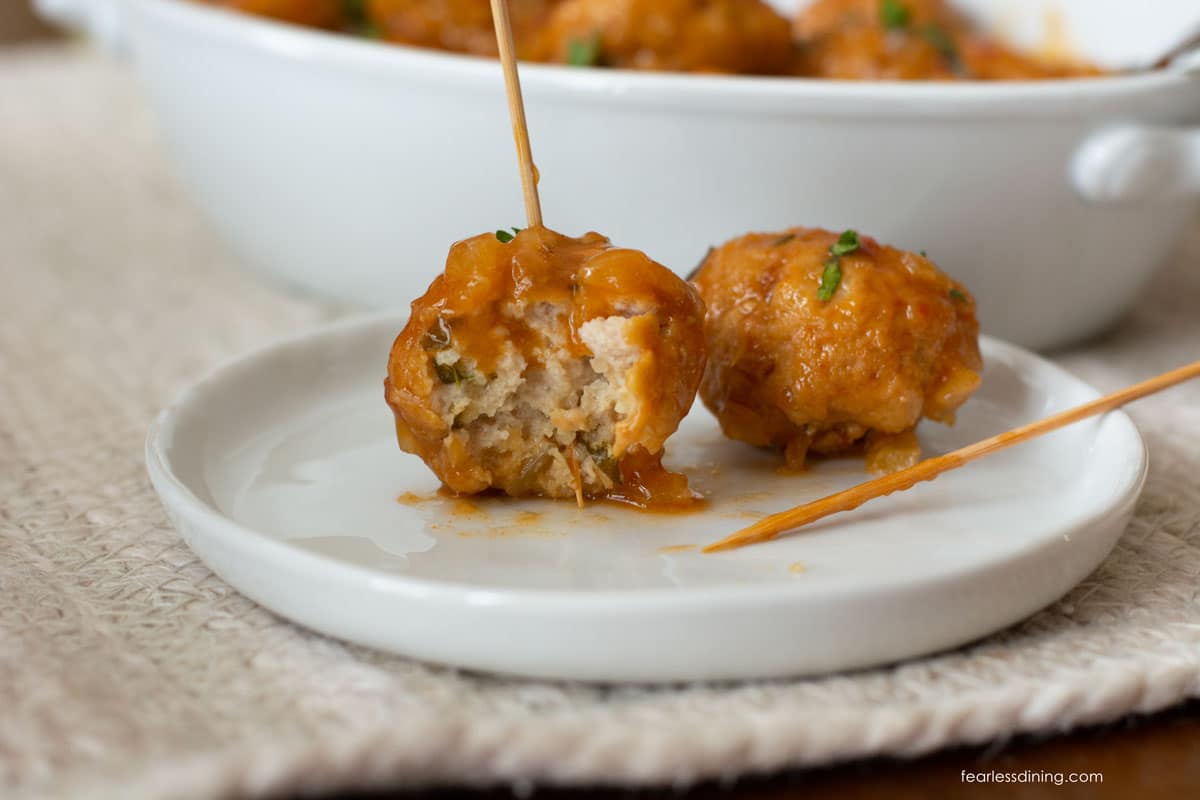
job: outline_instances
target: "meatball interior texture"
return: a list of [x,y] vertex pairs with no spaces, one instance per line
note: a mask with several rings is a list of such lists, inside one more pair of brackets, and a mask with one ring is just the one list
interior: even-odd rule
[[821,286],[831,287],[826,273],[840,235],[825,230],[797,228],[777,233],[751,233],[711,250],[693,278],[705,302],[708,361],[700,392],[704,403],[715,413],[726,436],[755,445],[783,449],[790,467],[802,468],[807,452],[831,454],[865,443],[870,470],[884,472],[910,465],[920,454],[912,431],[922,416],[952,424],[955,412],[978,386],[982,367],[974,300],[963,286],[942,273],[927,258],[859,236],[857,248],[835,259],[841,278],[823,300]]
[[784,74],[790,71],[794,60],[789,22],[762,0],[563,0],[550,17],[534,55],[537,60],[556,62],[571,61],[571,48],[588,42],[596,65],[634,69],[754,74]]
[[641,505],[679,505],[693,500],[683,476],[668,473],[659,465],[664,444],[691,407],[704,367],[703,304],[693,287],[639,251],[615,248],[596,232],[572,239],[545,228],[530,228],[505,242],[490,232],[457,243],[451,248],[445,270],[413,304],[410,319],[392,347],[384,393],[394,412],[400,447],[421,457],[451,491],[469,494],[495,488],[513,496],[608,497]]

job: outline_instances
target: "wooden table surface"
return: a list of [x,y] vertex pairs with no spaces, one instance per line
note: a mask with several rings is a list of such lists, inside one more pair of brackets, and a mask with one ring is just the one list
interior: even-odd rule
[[[1194,702],[1156,715],[1130,718],[1114,724],[1049,738],[1022,738],[985,747],[945,751],[912,761],[879,759],[764,778],[748,779],[731,786],[703,785],[682,793],[669,790],[631,792],[606,790],[538,791],[535,795],[543,800],[599,800],[635,797],[651,800],[778,800],[789,798],[856,800],[937,800],[941,798],[1017,798],[1024,800],[1091,798],[1200,798],[1200,702]],[[0,46],[54,35],[30,14],[28,0],[0,0]],[[991,784],[965,783],[963,772],[1048,773],[1052,775],[1101,772],[1102,783],[1056,785],[1052,782]],[[502,800],[513,795],[508,789],[485,792],[440,791],[417,794],[381,793],[340,797],[336,800],[382,800],[403,797],[437,800],[466,795],[485,800]]]

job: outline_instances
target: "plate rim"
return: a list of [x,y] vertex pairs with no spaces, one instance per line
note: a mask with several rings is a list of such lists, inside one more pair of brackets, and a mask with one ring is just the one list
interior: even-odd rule
[[[255,363],[333,336],[365,335],[369,329],[386,324],[402,326],[408,312],[392,310],[351,316],[278,338],[227,359],[184,388],[155,416],[145,440],[145,459],[148,475],[169,517],[186,516],[233,551],[250,551],[278,567],[281,559],[302,572],[320,572],[328,579],[354,582],[388,594],[470,606],[484,605],[550,609],[555,616],[574,607],[594,613],[598,610],[625,611],[653,602],[661,608],[681,610],[721,603],[727,607],[819,597],[828,599],[865,601],[875,596],[966,579],[1028,559],[1054,546],[1055,538],[1030,542],[1002,557],[932,576],[899,574],[896,579],[864,585],[822,586],[819,593],[805,584],[772,582],[694,587],[609,588],[597,589],[494,587],[377,570],[302,548],[242,524],[196,494],[174,470],[167,451],[182,413],[208,390]],[[1148,475],[1149,458],[1144,438],[1126,412],[1118,408],[1097,419],[1114,421],[1118,428],[1112,435],[1131,434],[1137,463],[1129,479],[1106,504],[1065,520],[1059,533],[1086,531],[1111,516],[1126,512],[1139,498]],[[1101,394],[1094,387],[1038,354],[986,334],[979,337],[984,350],[1012,359],[1029,361],[1094,398]]]

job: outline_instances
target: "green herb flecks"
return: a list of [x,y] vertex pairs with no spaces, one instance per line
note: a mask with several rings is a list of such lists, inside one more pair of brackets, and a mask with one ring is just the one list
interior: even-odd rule
[[788,233],[775,240],[772,245],[774,247],[778,247],[788,243],[796,238],[796,233]]
[[943,27],[932,23],[921,28],[918,32],[940,55],[955,73],[963,76],[967,75],[966,68],[960,57],[956,44]]
[[882,0],[879,11],[881,25],[888,31],[906,31],[921,37],[932,46],[955,73],[966,76],[965,66],[960,58],[956,44],[945,28],[934,22],[919,26],[913,26],[911,9],[900,0]]
[[886,30],[896,30],[906,28],[911,20],[911,13],[909,8],[899,0],[884,0],[880,5],[880,22]]
[[507,230],[500,229],[495,232],[496,238],[502,243],[509,243],[514,239],[516,234],[519,234],[522,230],[521,228],[513,227],[511,228],[512,234]]
[[595,466],[615,481],[619,479],[619,468],[618,461],[611,454],[607,448],[601,445],[594,445],[583,442],[583,445]]
[[469,373],[459,368],[458,364],[443,364],[435,362],[434,367],[439,380],[444,384],[454,384],[456,387],[461,388],[461,383],[469,377]]
[[834,256],[838,257],[852,253],[860,248],[860,244],[857,232],[853,230],[846,230],[840,235],[838,240],[830,248],[830,253]]
[[932,23],[921,28],[920,35],[928,42],[944,57],[948,59],[957,58],[957,49],[949,34],[940,26]]
[[967,303],[968,299],[966,295],[956,288],[951,288],[948,293],[951,300],[960,303]]
[[342,0],[342,7],[343,17],[350,25],[363,23],[367,18],[367,0]]
[[825,262],[820,285],[817,291],[817,296],[820,301],[825,302],[831,300],[840,285],[842,279],[841,258],[860,249],[861,245],[857,232],[853,228],[843,232],[836,241],[829,249],[829,257]]
[[579,67],[590,67],[600,65],[600,34],[596,32],[589,36],[570,40],[567,45],[566,60],[567,65]]
[[353,34],[374,39],[382,38],[381,32],[377,25],[371,20],[368,11],[367,0],[342,0],[342,16],[344,29]]
[[825,261],[820,285],[817,292],[818,299],[823,302],[828,302],[833,296],[840,284],[842,277],[842,273],[840,265],[840,258],[832,257]]

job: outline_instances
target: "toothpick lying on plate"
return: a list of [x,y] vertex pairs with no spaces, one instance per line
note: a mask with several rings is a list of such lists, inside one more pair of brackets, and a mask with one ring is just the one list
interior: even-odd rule
[[808,504],[768,516],[748,527],[702,549],[707,553],[728,550],[771,540],[784,533],[835,513],[854,509],[872,499],[908,489],[917,483],[930,480],[979,458],[1029,440],[1092,416],[1116,409],[1130,402],[1200,376],[1200,360],[1090,402],[983,440],[947,454],[923,461],[909,468],[867,482]]
[[507,0],[490,0],[500,59],[502,65],[514,137],[517,149],[528,227],[542,226],[542,216],[537,187],[537,173],[532,157],[520,83],[517,68],[514,42]]

